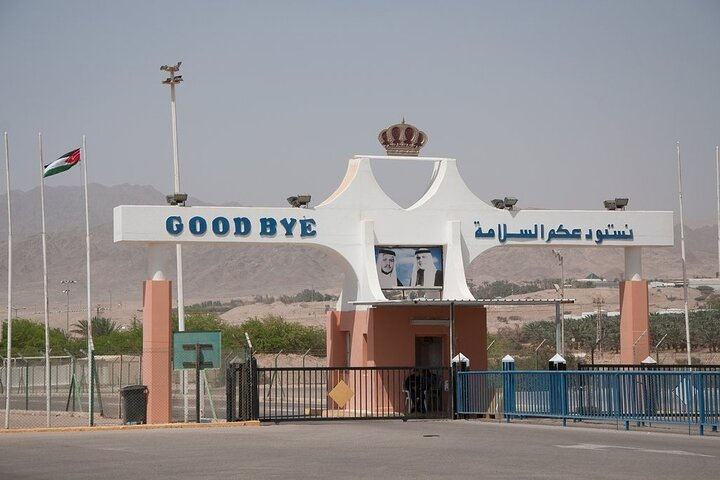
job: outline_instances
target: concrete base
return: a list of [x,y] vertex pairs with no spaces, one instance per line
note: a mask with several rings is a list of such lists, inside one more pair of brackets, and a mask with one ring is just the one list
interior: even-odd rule
[[171,282],[166,280],[149,280],[144,282],[143,313],[143,380],[149,391],[147,411],[147,424],[162,424],[171,422],[171,352],[172,338],[171,315]]

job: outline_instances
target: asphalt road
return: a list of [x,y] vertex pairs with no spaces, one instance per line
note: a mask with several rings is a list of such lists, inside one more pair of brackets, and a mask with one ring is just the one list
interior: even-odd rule
[[357,421],[288,424],[236,427],[112,430],[69,432],[0,432],[0,476],[3,480],[166,479],[368,479],[645,479],[717,478],[720,471],[720,436],[691,436],[686,433],[661,433],[590,428],[466,421]]

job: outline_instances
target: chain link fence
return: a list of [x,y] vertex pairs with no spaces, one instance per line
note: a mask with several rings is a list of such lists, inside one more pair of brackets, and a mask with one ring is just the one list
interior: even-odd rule
[[24,357],[4,358],[0,374],[0,394],[2,398],[0,410],[5,428],[44,428],[112,424],[120,423],[120,391],[123,385],[141,383],[142,356],[136,355],[99,356],[94,358],[92,398],[90,394],[87,358],[68,356],[51,356],[48,368],[44,357]]
[[[143,383],[142,355],[112,355],[94,356],[92,403],[90,395],[87,357],[65,356],[50,356],[49,390],[46,386],[46,370],[45,357],[23,357],[3,358],[0,367],[0,425],[7,429],[40,428],[141,424],[147,421],[149,391]],[[225,421],[227,414],[226,395],[227,365],[244,361],[249,357],[245,348],[223,351],[222,368],[201,370],[199,390],[194,370],[172,370],[170,378],[170,422],[195,422],[199,417],[201,422]],[[281,352],[257,354],[258,364],[264,367],[308,366],[314,367],[327,365],[323,352],[311,352],[288,354]],[[11,382],[7,382],[9,369]],[[197,411],[198,402],[200,407],[199,416]]]

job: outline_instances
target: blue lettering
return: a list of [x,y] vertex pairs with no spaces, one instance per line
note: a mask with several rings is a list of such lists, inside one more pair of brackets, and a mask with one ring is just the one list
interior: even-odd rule
[[316,236],[317,232],[315,230],[316,221],[313,219],[301,219],[300,222],[301,233],[301,237],[312,237]]
[[212,222],[212,230],[215,235],[222,236],[226,235],[230,229],[230,225],[228,220],[224,217],[216,217]]
[[178,235],[182,233],[183,229],[183,225],[182,220],[180,216],[171,216],[166,219],[166,230],[169,234],[174,235]]
[[291,219],[284,218],[280,220],[280,222],[286,231],[285,235],[289,237],[293,236],[292,232],[297,222],[297,220],[293,218]]
[[260,236],[275,236],[277,232],[277,221],[272,218],[260,218]]
[[192,234],[197,235],[202,235],[206,233],[207,227],[207,223],[205,219],[199,216],[194,216],[189,221],[189,230]]
[[250,220],[246,217],[235,217],[233,219],[235,232],[234,230],[234,236],[246,236],[250,234],[251,230],[251,224]]

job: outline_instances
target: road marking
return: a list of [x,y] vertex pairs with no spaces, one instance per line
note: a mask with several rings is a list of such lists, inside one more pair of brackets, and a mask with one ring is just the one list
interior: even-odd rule
[[668,450],[650,449],[635,447],[629,447],[609,445],[589,444],[579,444],[575,445],[555,445],[556,447],[561,448],[592,450],[620,449],[631,450],[646,453],[653,453],[686,456],[693,456],[714,458],[716,456],[678,450]]

